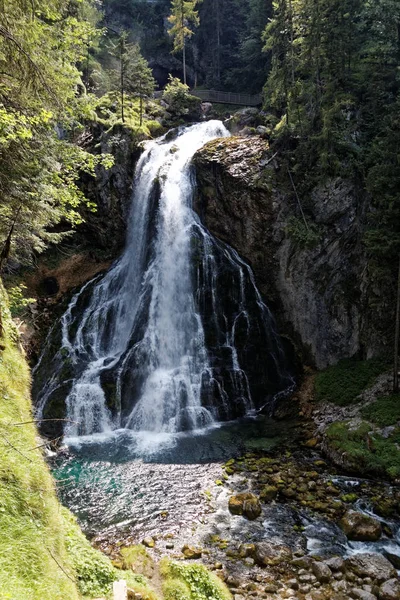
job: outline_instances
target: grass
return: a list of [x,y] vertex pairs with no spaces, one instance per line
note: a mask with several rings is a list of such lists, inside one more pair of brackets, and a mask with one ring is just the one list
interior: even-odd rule
[[330,444],[335,450],[346,454],[346,464],[352,469],[360,473],[385,476],[391,479],[400,477],[400,452],[397,445],[400,444],[400,428],[395,429],[391,436],[385,438],[378,434],[371,431],[372,427],[370,423],[364,421],[355,429],[350,429],[348,422],[338,422],[334,423],[327,429],[326,434]]
[[400,421],[400,394],[395,394],[388,396],[378,397],[376,401],[362,409],[361,412],[362,417],[382,427],[394,425]]
[[375,358],[370,360],[360,361],[353,359],[346,359],[342,360],[336,365],[330,367],[318,373],[315,380],[316,399],[319,401],[328,401],[340,406],[347,406],[355,403],[358,396],[366,389],[371,386],[379,375],[387,370],[387,364],[385,360],[381,358]]
[[[44,460],[40,449],[34,449],[39,445],[36,429],[32,421],[30,398],[30,375],[26,362],[17,345],[17,336],[13,328],[8,310],[6,296],[0,283],[0,303],[4,329],[0,352],[0,600],[20,600],[74,600],[79,598],[73,568],[65,546],[64,526],[52,479]],[[15,424],[29,422],[20,426]]]
[[165,600],[231,600],[232,597],[227,587],[214,573],[209,571],[205,566],[195,563],[174,562],[168,559],[162,559],[160,566],[160,570],[164,580],[163,585],[163,592]]

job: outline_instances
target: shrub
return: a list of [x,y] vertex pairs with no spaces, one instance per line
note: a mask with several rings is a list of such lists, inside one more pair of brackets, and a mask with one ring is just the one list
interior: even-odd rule
[[380,435],[371,431],[372,428],[370,423],[362,422],[357,429],[351,429],[349,423],[345,422],[338,422],[331,425],[326,432],[327,439],[333,448],[342,454],[345,453],[347,466],[355,471],[392,478],[396,478],[400,476],[400,453],[398,446],[400,439],[400,428],[396,429],[390,437],[384,438]]
[[393,425],[400,421],[400,394],[396,394],[377,398],[376,402],[372,403],[361,410],[361,413],[364,418],[371,421],[376,424],[383,427]]
[[165,558],[160,565],[161,573],[165,580],[163,585],[163,589],[165,600],[231,600],[231,594],[225,585],[215,574],[211,572],[204,566],[200,564],[194,563],[189,564],[177,562],[173,562]]
[[364,361],[360,361],[353,359],[346,359],[342,360],[336,365],[330,367],[318,373],[315,379],[316,400],[321,401],[328,401],[341,406],[347,406],[354,403],[357,397],[368,387],[373,384],[376,378],[387,369],[387,364],[385,360],[380,358],[375,358]]

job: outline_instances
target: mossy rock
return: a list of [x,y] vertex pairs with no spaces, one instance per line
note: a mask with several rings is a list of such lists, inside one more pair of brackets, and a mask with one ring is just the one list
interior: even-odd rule
[[260,515],[262,511],[260,503],[258,497],[253,494],[249,492],[238,494],[230,497],[229,502],[229,509],[232,515],[242,515],[250,520],[254,520]]

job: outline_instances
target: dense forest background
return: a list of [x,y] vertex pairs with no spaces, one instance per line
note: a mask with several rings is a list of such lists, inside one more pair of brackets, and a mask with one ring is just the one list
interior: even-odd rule
[[[198,11],[199,23],[186,43],[188,85],[224,90],[264,94],[260,120],[267,126],[272,147],[290,167],[305,213],[312,189],[325,179],[338,176],[353,179],[368,202],[364,240],[375,272],[394,281],[400,249],[400,171],[399,167],[400,145],[400,4],[395,0],[207,0],[198,2],[184,2]],[[87,123],[108,113],[117,100],[112,96],[99,107],[100,99],[119,90],[121,65],[127,64],[126,90],[143,101],[144,88],[149,96],[155,87],[164,88],[170,74],[182,78],[181,53],[174,53],[168,18],[172,9],[170,0],[82,0],[30,2],[23,0],[2,0],[0,18],[0,191],[0,250],[2,263],[12,251],[24,260],[65,236],[81,219],[78,207],[85,199],[77,184],[81,171],[93,172],[100,160],[106,165],[110,158],[96,156],[86,151],[80,137]],[[314,233],[306,223],[304,238]],[[134,66],[129,67],[127,57],[131,55]],[[148,64],[156,81],[149,76]]]

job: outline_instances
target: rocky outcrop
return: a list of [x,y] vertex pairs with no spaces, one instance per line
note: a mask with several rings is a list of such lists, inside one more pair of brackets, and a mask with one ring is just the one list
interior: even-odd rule
[[137,138],[132,130],[119,125],[114,127],[109,131],[104,131],[102,125],[95,125],[93,129],[93,134],[89,141],[88,149],[96,153],[111,154],[114,159],[114,164],[109,170],[100,165],[96,170],[96,177],[87,176],[83,178],[81,185],[86,197],[97,207],[94,213],[89,209],[83,209],[83,216],[85,220],[79,230],[87,245],[92,249],[101,251],[108,257],[114,257],[118,255],[124,244],[127,225],[133,190],[135,167],[142,150]]
[[[337,178],[329,180],[314,189],[309,198],[300,198],[287,171],[281,164],[278,156],[272,156],[268,141],[259,136],[246,137],[234,137],[209,143],[195,155],[195,163],[198,185],[198,192],[195,207],[206,227],[219,238],[233,246],[252,266],[260,291],[278,318],[281,330],[291,337],[301,350],[303,358],[322,369],[340,359],[361,353],[369,357],[380,352],[385,341],[369,308],[371,290],[366,277],[367,265],[362,243],[363,225],[367,201],[351,182]],[[378,302],[383,310],[385,299],[382,295]],[[304,223],[300,206],[306,216]]]

